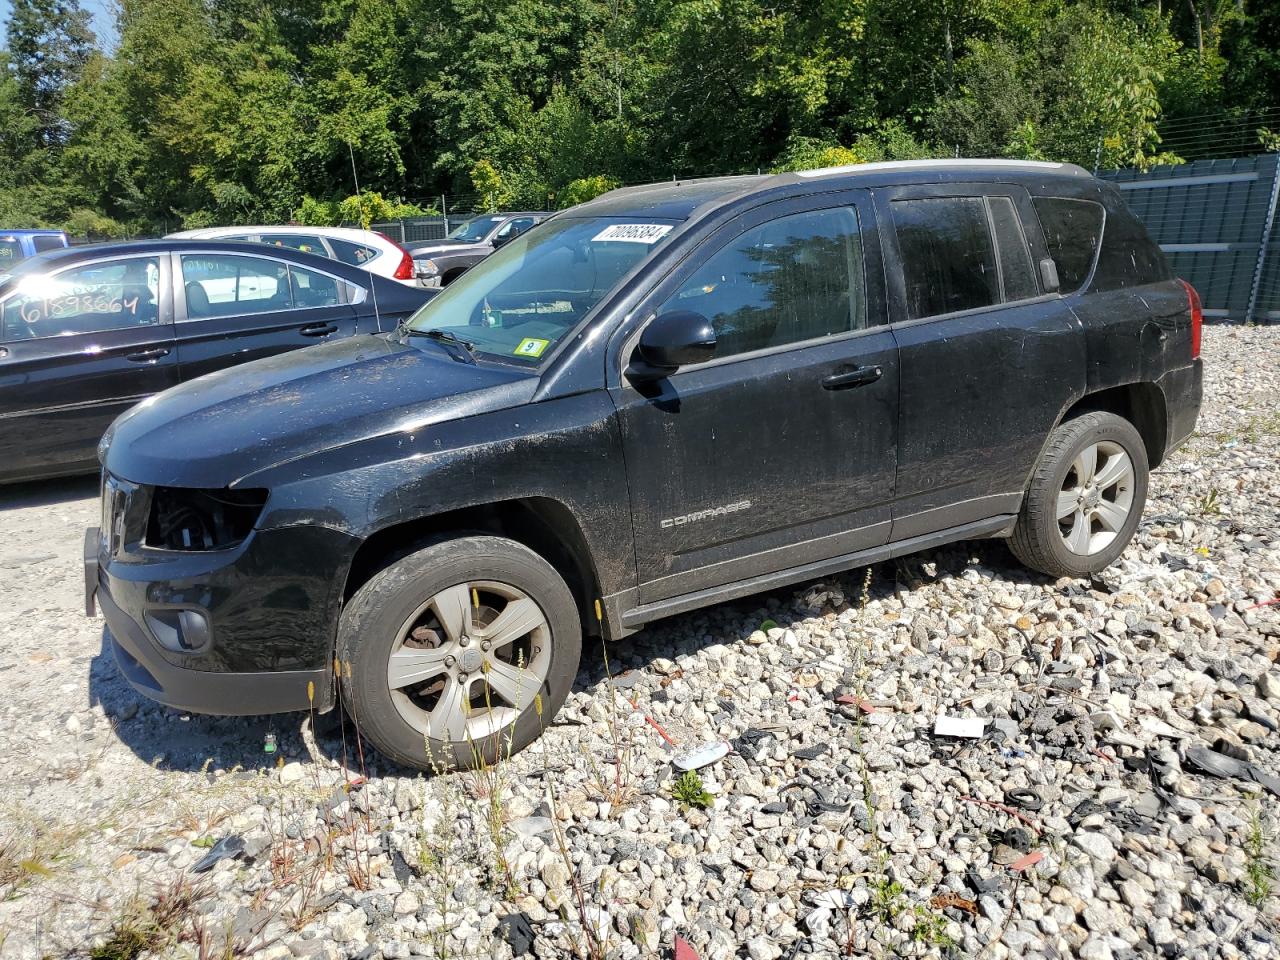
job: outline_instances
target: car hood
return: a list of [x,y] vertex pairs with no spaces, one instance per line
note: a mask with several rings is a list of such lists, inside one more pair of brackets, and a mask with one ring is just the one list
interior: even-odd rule
[[437,244],[415,245],[408,248],[412,258],[417,259],[423,259],[446,254],[489,249],[489,244],[483,242],[474,244],[466,243],[441,243]]
[[536,378],[522,371],[455,360],[444,347],[419,337],[402,341],[393,335],[356,337],[259,360],[201,377],[145,400],[116,420],[105,437],[105,466],[114,475],[137,483],[208,488],[228,488],[263,470],[352,442],[528,401],[536,387]]

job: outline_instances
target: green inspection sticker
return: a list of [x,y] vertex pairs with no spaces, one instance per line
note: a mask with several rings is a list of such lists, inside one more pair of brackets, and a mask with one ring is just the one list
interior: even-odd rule
[[545,350],[549,345],[550,341],[545,339],[533,338],[524,338],[515,349],[513,353],[518,356],[535,358],[540,357]]

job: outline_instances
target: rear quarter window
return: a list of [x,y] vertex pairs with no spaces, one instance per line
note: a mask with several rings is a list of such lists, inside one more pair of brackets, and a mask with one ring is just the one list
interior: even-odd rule
[[35,236],[33,239],[34,248],[37,253],[57,249],[61,249],[66,246],[62,238],[58,236],[47,235],[49,236]]
[[1101,245],[1105,216],[1103,207],[1094,201],[1051,197],[1036,197],[1034,203],[1049,252],[1057,267],[1061,293],[1068,294],[1080,289],[1088,279]]
[[1123,288],[1171,280],[1173,275],[1161,250],[1151,238],[1142,224],[1124,204],[1118,195],[1106,198],[1106,223],[1103,235],[1101,251],[1091,287],[1100,291]]

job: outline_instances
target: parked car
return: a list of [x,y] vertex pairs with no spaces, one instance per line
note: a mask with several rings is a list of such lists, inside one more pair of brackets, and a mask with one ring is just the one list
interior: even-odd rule
[[379,278],[355,267],[289,249],[250,248],[241,242],[167,240],[87,246],[47,253],[25,260],[0,279],[0,483],[94,471],[97,441],[114,418],[131,405],[176,384],[231,365],[322,342],[391,329],[435,294]]
[[544,212],[509,212],[479,216],[465,222],[448,234],[445,240],[416,242],[407,245],[415,264],[416,276],[425,286],[445,287],[468,269],[492,254],[496,250],[552,215]]
[[46,251],[68,247],[68,240],[65,232],[53,230],[0,230],[0,275],[4,274],[13,264]]
[[375,274],[413,286],[421,285],[415,276],[414,262],[407,250],[383,234],[369,230],[333,227],[279,226],[239,226],[207,228],[170,234],[168,239],[213,239],[262,243],[313,254],[361,268]]
[[87,603],[100,602],[123,675],[148,697],[189,710],[231,714],[330,708],[339,695],[367,741],[405,766],[467,766],[527,746],[551,720],[574,682],[584,635],[616,639],[664,617],[962,539],[1005,537],[1024,564],[1050,576],[1089,576],[1118,558],[1144,510],[1149,470],[1193,432],[1201,400],[1200,305],[1111,187],[1072,165],[1000,161],[925,161],[645,186],[609,192],[514,240],[447,288],[394,334],[338,342],[183,385],[120,417],[104,440],[103,525],[86,533]]

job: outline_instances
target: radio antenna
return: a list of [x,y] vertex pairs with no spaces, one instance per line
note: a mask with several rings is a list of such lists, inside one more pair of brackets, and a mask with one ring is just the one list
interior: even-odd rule
[[[352,143],[348,140],[348,145],[352,168],[353,178],[360,217],[361,228],[364,228],[363,219],[363,204]],[[366,270],[370,275],[370,289],[372,293],[376,324],[379,332],[381,332],[381,322],[377,291],[377,276],[370,271]]]

